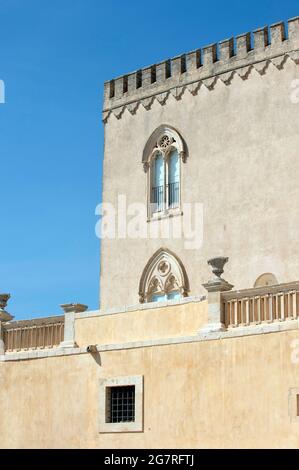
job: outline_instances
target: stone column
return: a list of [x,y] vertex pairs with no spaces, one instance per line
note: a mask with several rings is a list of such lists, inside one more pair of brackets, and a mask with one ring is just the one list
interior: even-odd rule
[[211,265],[213,274],[215,274],[215,277],[203,285],[208,292],[208,321],[206,325],[204,325],[200,332],[212,332],[223,331],[226,329],[225,325],[225,321],[223,317],[221,302],[221,292],[232,290],[233,286],[223,279],[221,276],[224,272],[223,267],[228,261],[228,257],[219,257],[208,260],[208,264]]
[[59,347],[68,348],[72,348],[77,347],[75,340],[75,314],[79,312],[83,312],[87,310],[88,306],[81,304],[64,304],[60,306],[64,311],[65,315],[64,334],[64,340],[60,343]]
[[5,348],[3,336],[3,324],[12,320],[13,316],[8,313],[5,309],[7,305],[7,303],[10,297],[10,294],[0,294],[0,355],[3,355],[5,352]]

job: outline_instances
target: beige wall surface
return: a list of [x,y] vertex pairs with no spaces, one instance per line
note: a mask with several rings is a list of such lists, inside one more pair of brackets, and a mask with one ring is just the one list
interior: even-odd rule
[[87,344],[110,344],[149,340],[192,335],[196,335],[198,331],[207,321],[207,301],[201,302],[182,304],[159,308],[144,310],[140,310],[110,315],[104,315],[92,317],[80,318],[76,319],[75,327],[76,333],[76,343],[80,346],[84,346]]
[[[299,422],[290,422],[288,398],[290,388],[299,387],[299,365],[291,362],[292,341],[298,338],[298,331],[292,331],[231,339],[103,352],[98,357],[88,354],[14,362],[0,363],[0,402],[1,414],[0,427],[0,447],[77,448],[168,448],[265,447],[278,448],[299,447]],[[99,378],[144,375],[144,432],[100,434],[98,430]]]
[[[201,285],[211,276],[206,262],[209,257],[221,255],[229,256],[230,260],[225,271],[225,276],[237,289],[252,287],[257,277],[264,272],[272,272],[280,283],[299,279],[297,234],[299,230],[299,222],[294,203],[299,197],[299,163],[298,159],[299,137],[299,105],[291,102],[291,81],[299,77],[299,69],[291,59],[287,58],[282,71],[270,63],[265,74],[261,76],[254,68],[245,81],[235,74],[230,85],[226,85],[219,80],[212,91],[203,86],[195,97],[187,89],[179,102],[171,95],[163,107],[156,100],[149,111],[140,105],[134,116],[125,110],[119,121],[114,115],[110,116],[105,126],[105,147],[103,200],[117,205],[118,194],[126,195],[127,203],[141,202],[146,204],[147,178],[141,162],[143,149],[151,133],[162,124],[171,125],[179,131],[187,143],[189,154],[186,164],[182,164],[182,203],[203,203],[204,213],[203,246],[196,250],[185,249],[183,240],[104,239],[102,243],[101,268],[101,308],[138,303],[138,284],[145,265],[154,252],[162,246],[169,248],[181,258],[189,277],[192,295],[205,293]],[[153,223],[144,221],[147,227]]]

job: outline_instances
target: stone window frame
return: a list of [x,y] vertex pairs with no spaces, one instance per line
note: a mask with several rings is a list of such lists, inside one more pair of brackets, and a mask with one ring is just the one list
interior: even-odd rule
[[[176,215],[182,215],[182,163],[186,163],[188,155],[188,150],[185,141],[180,134],[174,127],[167,125],[161,125],[154,131],[148,140],[144,148],[142,160],[144,170],[147,174],[147,221],[158,220],[162,218],[169,217]],[[168,167],[169,157],[174,149],[178,151],[179,165],[179,202],[177,207],[168,207],[168,199],[167,190],[164,189],[166,197],[166,204],[162,211],[156,212],[154,211],[151,203],[152,181],[153,183],[154,172],[153,168],[156,155],[159,153],[162,155],[164,164],[164,188],[168,185],[169,176]],[[161,139],[169,138],[169,144],[165,147],[160,145]]]
[[295,422],[299,423],[298,406],[297,400],[297,396],[299,396],[299,387],[294,387],[289,390],[288,405],[289,403],[289,414],[291,422]]
[[[189,280],[184,265],[177,255],[167,248],[162,247],[154,253],[147,263],[141,275],[139,286],[139,303],[146,303],[151,302],[152,294],[159,293],[163,294],[179,291],[182,297],[188,297],[190,290]],[[160,267],[160,263],[165,263],[167,269],[165,272],[161,272]]]
[[[98,427],[99,433],[114,433],[143,432],[143,397],[144,393],[143,380],[143,375],[137,375],[133,376],[122,376],[111,378],[104,378],[99,380],[99,404]],[[120,387],[123,386],[135,386],[135,420],[131,422],[112,423],[106,422],[107,412],[107,393],[109,388],[114,387]]]

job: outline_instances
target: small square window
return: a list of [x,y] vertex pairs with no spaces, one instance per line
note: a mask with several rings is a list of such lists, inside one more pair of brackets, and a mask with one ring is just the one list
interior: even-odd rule
[[118,432],[139,432],[143,431],[143,376],[129,376],[127,377],[120,377],[100,380],[99,411],[99,432],[103,433]]

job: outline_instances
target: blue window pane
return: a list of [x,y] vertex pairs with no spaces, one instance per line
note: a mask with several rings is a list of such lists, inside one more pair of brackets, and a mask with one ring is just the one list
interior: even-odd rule
[[169,170],[168,193],[168,199],[170,207],[177,207],[179,204],[179,186],[180,176],[179,172],[180,172],[178,152],[179,151],[175,150],[171,152],[169,157],[168,170]]
[[155,159],[154,172],[155,172],[154,177],[154,186],[156,187],[165,185],[164,184],[164,165],[163,158],[161,154],[158,154]]
[[167,300],[167,296],[164,294],[156,294],[152,296],[151,301],[154,302],[158,302],[162,301]]
[[153,178],[152,197],[152,201],[154,204],[154,210],[157,212],[163,210],[164,198],[164,162],[162,154],[157,154],[154,161],[154,173]]
[[179,300],[181,297],[181,293],[179,292],[172,292],[168,294],[167,297],[168,300]]
[[181,294],[179,291],[175,291],[167,294],[155,294],[151,297],[150,301],[153,302],[159,302],[169,300],[178,300],[181,298]]
[[179,161],[178,152],[179,151],[175,150],[173,151],[172,151],[169,157],[169,181],[170,183],[179,182]]

